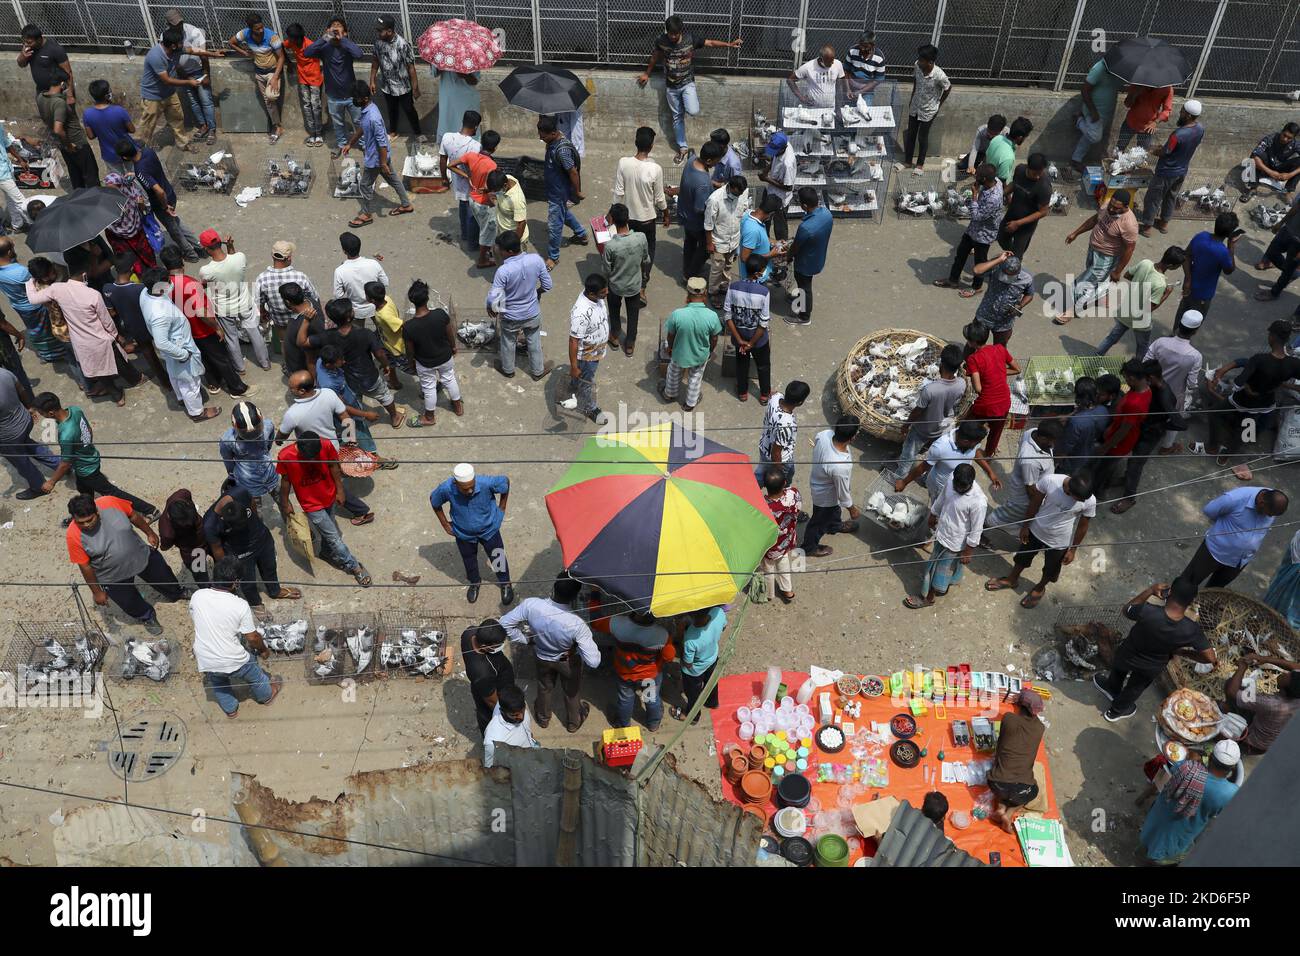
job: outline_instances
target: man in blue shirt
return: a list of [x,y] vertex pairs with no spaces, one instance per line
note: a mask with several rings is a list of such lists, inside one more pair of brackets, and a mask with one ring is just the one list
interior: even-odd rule
[[183,33],[179,27],[169,27],[162,34],[159,42],[145,55],[140,86],[140,95],[143,102],[140,135],[145,144],[150,144],[161,118],[165,118],[173,133],[178,149],[184,152],[195,152],[184,126],[184,113],[175,95],[177,88],[195,88],[206,80],[180,77],[178,62],[183,42]]
[[830,211],[820,204],[817,190],[807,185],[799,189],[797,196],[803,212],[803,217],[790,250],[794,279],[799,291],[792,297],[794,313],[799,324],[810,325],[813,305],[812,281],[824,268],[833,223]]
[[769,193],[764,195],[758,207],[750,211],[741,221],[739,263],[739,275],[742,280],[752,278],[748,263],[751,256],[757,256],[763,264],[762,271],[757,277],[759,281],[767,281],[771,274],[771,267],[768,260],[771,253],[771,244],[767,229],[768,223],[773,215],[780,207],[780,199]]
[[722,157],[713,169],[711,178],[714,185],[719,186],[727,183],[731,178],[742,174],[742,164],[738,155],[732,147],[729,131],[724,128],[717,128],[710,135],[710,141],[717,143],[724,151]]
[[724,148],[718,143],[711,140],[703,144],[697,157],[687,162],[683,168],[677,194],[677,212],[684,231],[683,244],[683,280],[705,276],[708,258],[707,237],[704,222],[706,203],[714,188],[710,173],[724,155]]
[[137,174],[149,195],[155,216],[188,262],[194,262],[207,255],[196,237],[179,218],[176,209],[177,198],[173,187],[166,175],[157,153],[149,146],[136,143],[129,136],[118,141],[116,151],[125,171]]
[[348,222],[350,227],[358,228],[373,222],[372,209],[375,202],[374,181],[381,175],[395,191],[398,205],[388,212],[391,217],[414,212],[400,176],[394,174],[391,166],[388,135],[378,106],[372,102],[369,84],[357,80],[354,84],[353,102],[358,111],[357,126],[351,138],[342,148],[340,155],[344,156],[361,140],[363,145],[363,171],[360,181],[360,197],[361,213]]
[[[482,544],[501,589],[501,603],[503,607],[513,603],[515,596],[510,580],[508,563],[500,531],[508,501],[510,486],[508,477],[497,475],[477,476],[472,464],[460,463],[453,470],[453,476],[440,484],[431,492],[430,503],[444,532],[454,537],[463,562],[469,583],[466,596],[469,603],[475,603],[479,596],[481,577],[478,562],[478,547]],[[450,518],[444,511],[444,505],[449,506]]]
[[553,269],[557,262],[565,224],[574,232],[570,244],[585,246],[590,242],[580,221],[569,208],[570,203],[577,204],[585,198],[581,190],[581,159],[575,147],[559,130],[554,116],[543,116],[538,119],[537,130],[539,138],[546,146],[544,165],[544,180],[548,206],[548,234],[546,268]]
[[1188,171],[1191,160],[1206,132],[1199,119],[1202,113],[1202,103],[1190,98],[1183,105],[1175,129],[1165,144],[1152,150],[1159,158],[1146,192],[1139,233],[1149,238],[1152,224],[1164,234],[1174,209],[1174,205]]
[[1231,274],[1235,269],[1235,245],[1243,231],[1239,229],[1239,218],[1234,212],[1223,212],[1216,217],[1213,234],[1206,231],[1199,232],[1186,247],[1182,299],[1175,318],[1179,318],[1189,308],[1207,316],[1221,274]]
[[552,362],[542,362],[540,295],[550,290],[553,285],[548,265],[535,253],[522,253],[519,235],[512,231],[498,234],[496,241],[498,267],[486,300],[488,314],[497,319],[499,358],[495,369],[506,378],[514,378],[517,337],[521,330],[526,336],[530,376],[537,382],[554,366]]
[[324,70],[324,86],[327,102],[327,107],[337,146],[330,154],[337,159],[346,143],[345,115],[350,118],[355,127],[359,122],[360,109],[355,106],[353,92],[357,83],[353,67],[355,60],[364,58],[364,53],[347,35],[346,20],[335,18],[330,21],[326,34],[303,50],[305,56],[320,59]]
[[122,165],[115,148],[118,141],[136,132],[129,113],[122,107],[112,102],[112,91],[108,82],[100,78],[91,83],[89,89],[94,104],[83,113],[82,120],[88,138],[99,141],[101,157],[111,171],[122,173]]
[[1227,587],[1242,571],[1255,555],[1276,518],[1284,514],[1289,506],[1289,497],[1279,490],[1257,487],[1240,487],[1219,496],[1205,506],[1203,512],[1213,523],[1196,553],[1180,576],[1198,586],[1203,585],[1208,577],[1210,587]]
[[281,104],[283,92],[282,80],[285,64],[285,55],[282,41],[278,34],[266,29],[261,14],[251,13],[245,17],[246,28],[230,38],[229,45],[236,52],[252,61],[255,82],[270,121],[269,143],[275,144],[283,132],[281,121]]

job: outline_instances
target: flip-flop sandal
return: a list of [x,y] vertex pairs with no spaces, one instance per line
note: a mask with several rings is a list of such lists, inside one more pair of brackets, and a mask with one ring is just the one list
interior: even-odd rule
[[351,219],[348,224],[352,228],[360,228],[368,225],[374,222],[373,218],[362,219],[358,218]]
[[414,429],[428,427],[432,427],[434,423],[424,423],[419,415],[410,415],[406,421],[406,427]]
[[674,706],[670,708],[670,716],[679,721],[684,721],[687,713],[679,707]]
[[389,211],[388,215],[391,217],[414,213],[414,209],[413,206],[408,206],[404,207],[398,207]]
[[353,572],[353,576],[359,585],[365,587],[369,587],[373,582],[369,573],[363,569],[359,569]]
[[972,298],[978,294],[978,290],[972,289],[960,289],[958,293],[961,298],[967,299]]
[[998,579],[994,579],[985,583],[984,588],[986,591],[995,592],[1011,588],[1012,586],[1003,582]]
[[1066,325],[1071,321],[1073,317],[1069,317],[1057,316],[1052,319],[1053,324],[1060,326]]
[[1019,603],[1024,609],[1033,609],[1037,607],[1045,594],[1040,593],[1035,596],[1035,592],[1032,591],[1023,597]]
[[283,677],[275,676],[271,678],[271,684],[272,692],[271,696],[266,703],[268,706],[274,702],[284,685],[284,681]]
[[747,402],[749,398],[749,393],[744,393],[742,394],[738,394],[737,397],[738,401],[743,402]]
[[1253,474],[1247,466],[1243,465],[1238,465],[1233,467],[1232,471],[1234,476],[1240,480],[1245,481],[1251,480],[1253,478]]
[[1114,514],[1118,515],[1126,512],[1132,508],[1136,503],[1134,499],[1126,499],[1114,503],[1109,510]]
[[270,596],[274,600],[295,600],[302,598],[302,593],[300,589],[285,586],[281,586],[279,594]]
[[952,289],[960,288],[958,284],[946,279],[941,279],[939,280],[934,280],[932,285],[939,288]]
[[919,598],[913,596],[909,596],[904,599],[903,604],[907,609],[920,609],[931,606]]
[[379,470],[389,471],[390,470],[394,470],[398,468],[400,463],[393,459],[384,459],[379,466]]
[[368,512],[367,514],[360,516],[351,518],[350,523],[355,526],[362,526],[367,525],[375,520],[375,512]]
[[398,418],[395,422],[391,422],[391,428],[399,430],[405,426],[407,421],[412,417],[406,411],[400,412]]

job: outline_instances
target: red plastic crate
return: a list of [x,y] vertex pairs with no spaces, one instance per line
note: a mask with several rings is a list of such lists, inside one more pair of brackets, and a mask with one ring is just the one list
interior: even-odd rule
[[642,740],[633,740],[612,742],[604,746],[605,763],[609,766],[624,766],[632,764],[643,745]]

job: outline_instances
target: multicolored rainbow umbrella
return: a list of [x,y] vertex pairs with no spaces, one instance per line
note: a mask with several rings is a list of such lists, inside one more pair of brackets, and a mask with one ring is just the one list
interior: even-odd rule
[[572,575],[657,615],[666,616],[726,603],[742,588],[777,537],[777,527],[755,480],[748,457],[670,422],[643,429],[589,438],[578,459],[545,498],[562,549],[564,564]]

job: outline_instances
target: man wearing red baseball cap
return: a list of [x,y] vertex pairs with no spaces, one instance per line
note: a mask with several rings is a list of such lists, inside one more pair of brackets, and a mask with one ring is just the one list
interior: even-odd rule
[[266,340],[260,328],[258,316],[254,309],[251,291],[246,278],[247,262],[246,254],[236,251],[232,236],[223,237],[214,229],[207,229],[200,234],[199,242],[211,259],[199,269],[199,276],[212,303],[219,323],[223,329],[226,345],[236,370],[243,375],[246,368],[240,342],[241,331],[247,334],[257,365],[265,371],[271,367]]

